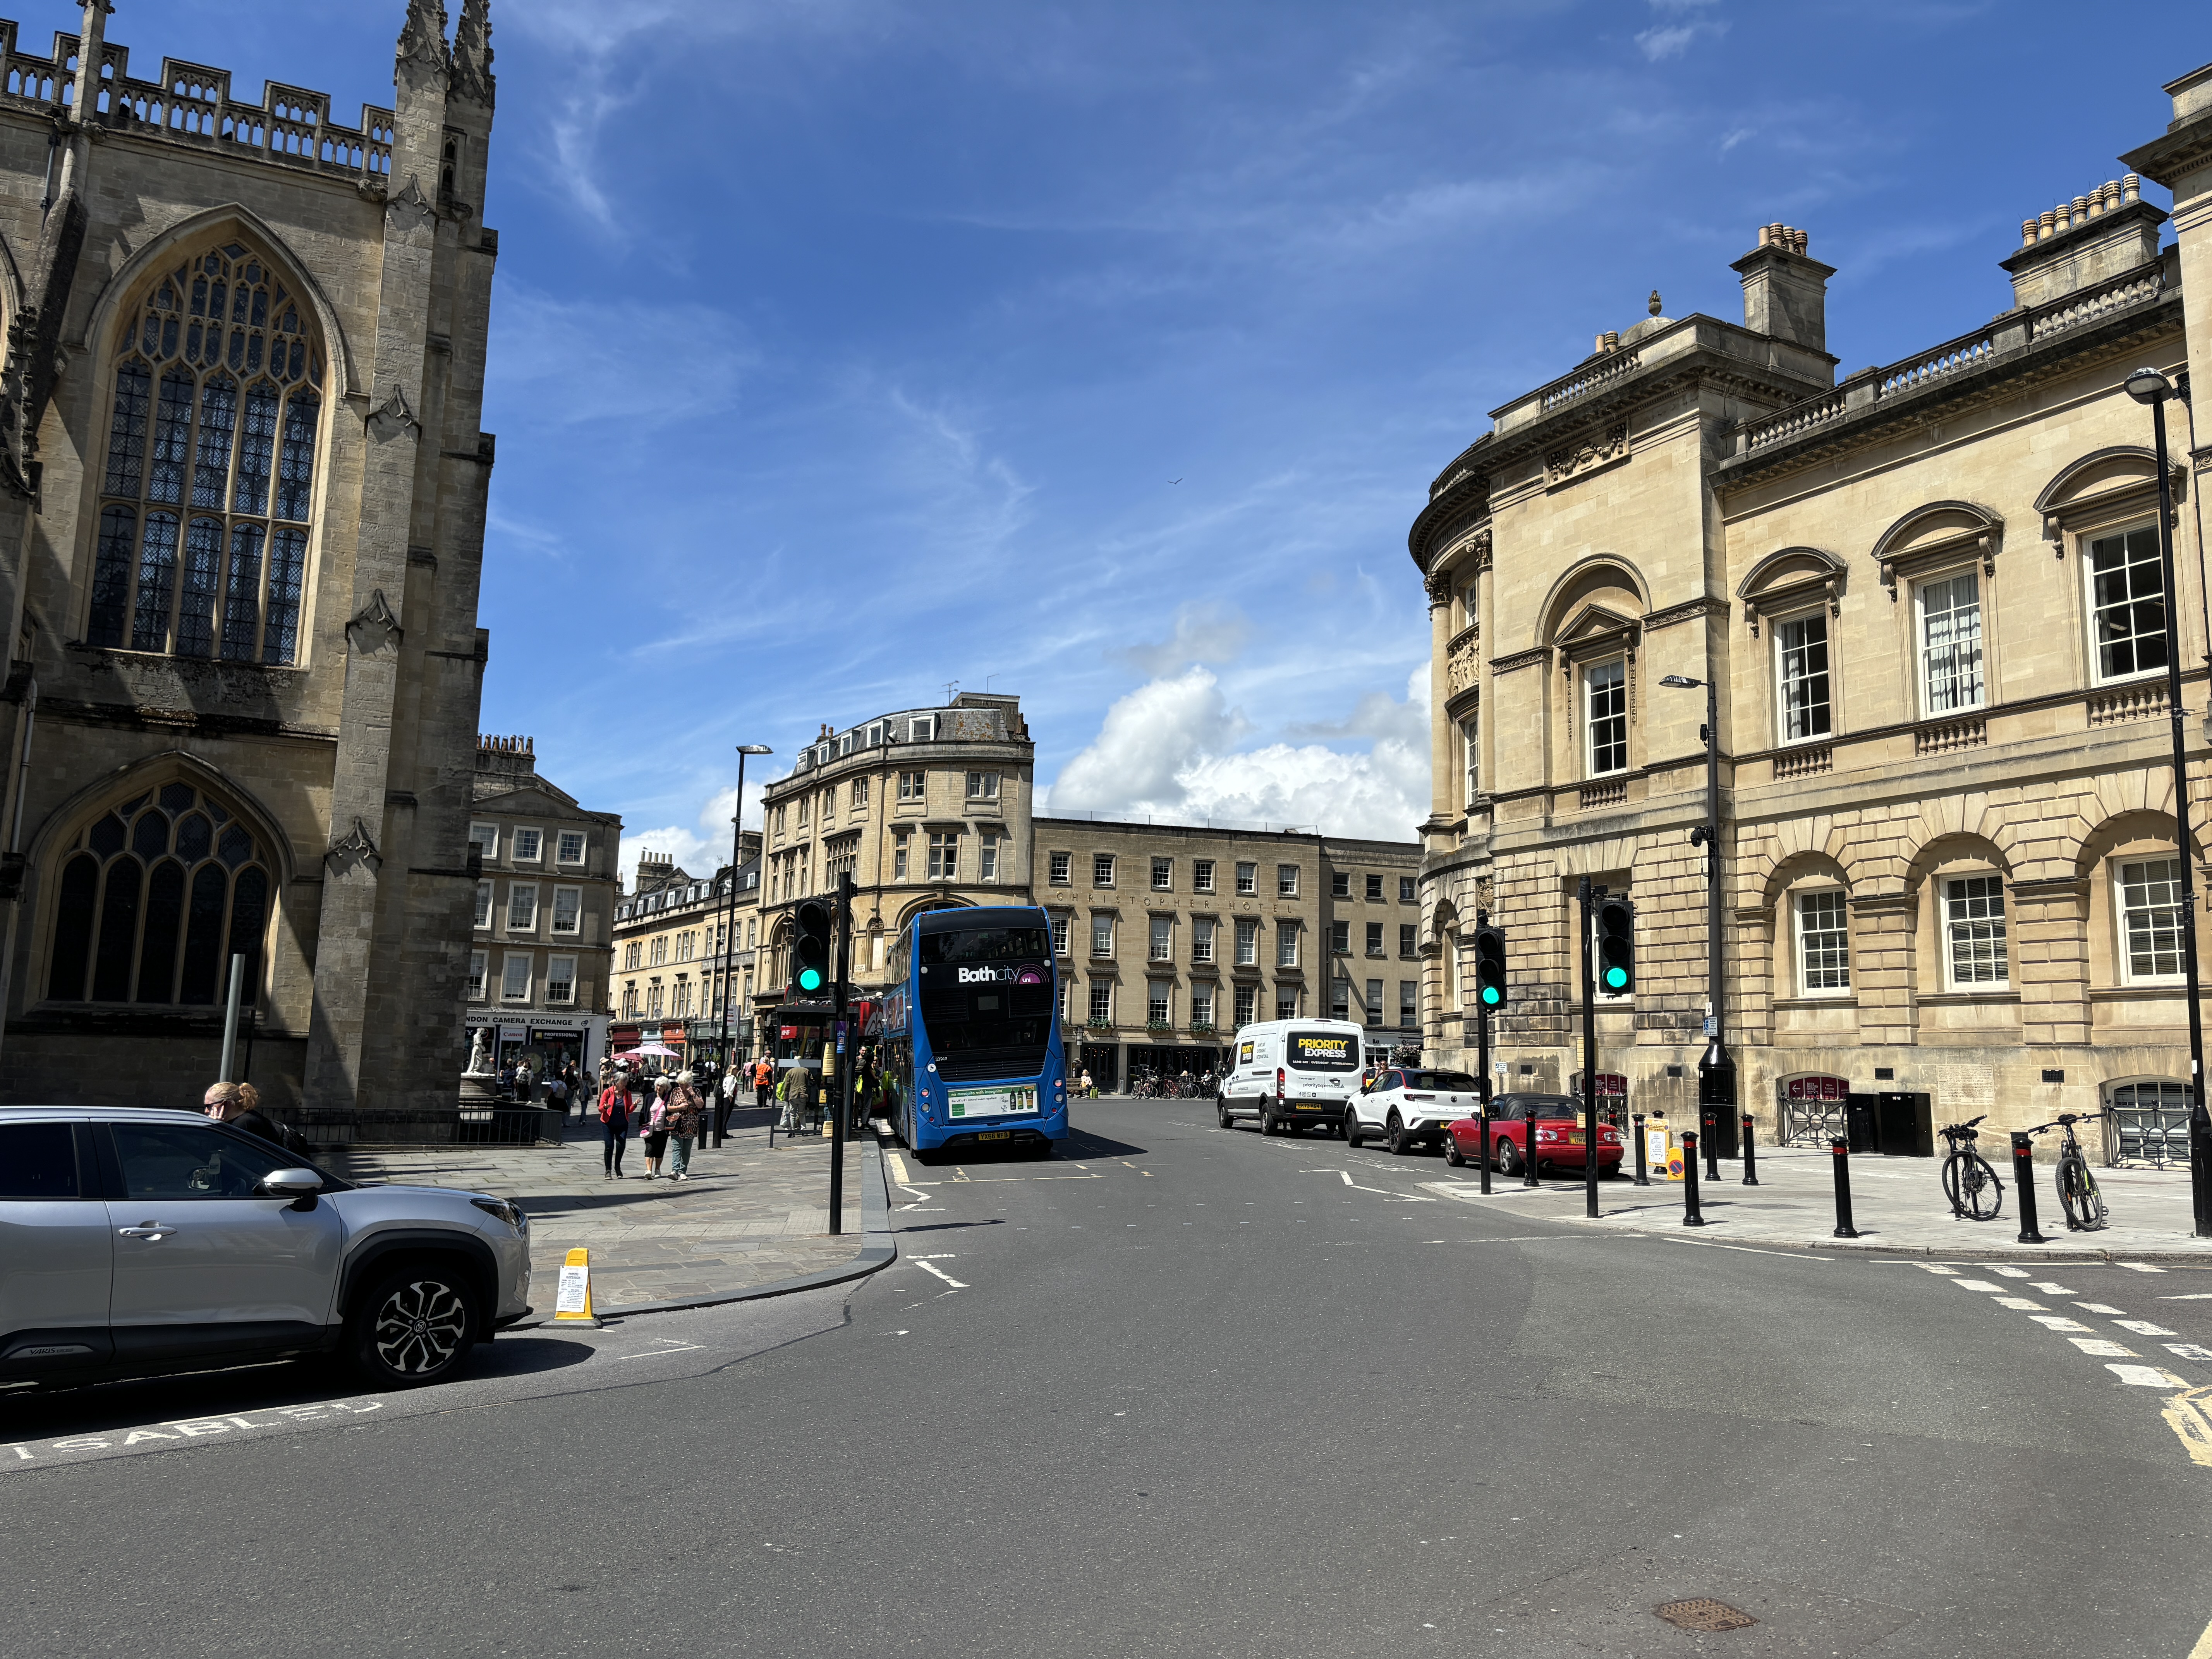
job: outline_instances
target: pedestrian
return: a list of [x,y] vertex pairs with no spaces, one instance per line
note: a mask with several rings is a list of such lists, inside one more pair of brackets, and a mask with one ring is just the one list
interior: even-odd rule
[[673,1147],[672,1180],[686,1180],[690,1155],[702,1123],[704,1103],[693,1084],[694,1074],[688,1071],[678,1074],[675,1089],[671,1093],[666,1120]]
[[770,1109],[772,1093],[775,1083],[775,1068],[769,1056],[763,1054],[752,1067],[757,1109],[765,1111]]
[[805,1107],[812,1098],[810,1075],[803,1060],[794,1060],[785,1072],[778,1091],[781,1103],[781,1127],[788,1133],[797,1133]]
[[204,1110],[206,1116],[259,1137],[289,1153],[278,1127],[258,1110],[259,1093],[250,1083],[220,1082],[209,1087],[204,1097]]
[[644,1145],[647,1163],[646,1179],[652,1180],[659,1178],[669,1135],[669,1104],[673,1087],[672,1080],[665,1076],[654,1079],[653,1101],[647,1109],[644,1128]]
[[1080,1090],[1085,1097],[1096,1097],[1096,1089],[1092,1077],[1086,1066],[1080,1074]]
[[618,1179],[623,1176],[622,1166],[632,1122],[632,1104],[627,1079],[618,1070],[599,1096],[598,1112],[604,1130],[605,1179]]

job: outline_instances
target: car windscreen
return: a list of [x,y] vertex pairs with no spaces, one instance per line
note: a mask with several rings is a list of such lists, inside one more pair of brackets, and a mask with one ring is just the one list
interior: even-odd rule
[[1576,1118],[1582,1115],[1581,1103],[1569,1096],[1511,1096],[1499,1103],[1501,1115],[1520,1118],[1551,1119]]
[[1292,1030],[1286,1038],[1286,1064],[1291,1069],[1328,1073],[1358,1071],[1361,1063],[1358,1037],[1353,1033]]
[[1407,1073],[1407,1087],[1419,1091],[1454,1091],[1473,1092],[1478,1089],[1477,1080],[1470,1074],[1456,1072],[1429,1071]]
[[930,1047],[940,1064],[967,1054],[994,1075],[1034,1075],[1050,1037],[1054,993],[1048,932],[1043,927],[1012,927],[968,929],[925,934],[919,939],[919,1004]]

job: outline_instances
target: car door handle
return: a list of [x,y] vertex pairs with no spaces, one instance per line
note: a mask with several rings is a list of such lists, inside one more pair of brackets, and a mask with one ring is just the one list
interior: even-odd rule
[[158,1242],[178,1231],[175,1227],[156,1222],[150,1222],[136,1226],[118,1229],[119,1237]]

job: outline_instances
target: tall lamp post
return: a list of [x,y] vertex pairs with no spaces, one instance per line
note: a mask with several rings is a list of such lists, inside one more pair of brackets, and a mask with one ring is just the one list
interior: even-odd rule
[[1716,682],[1672,674],[1662,677],[1661,684],[1674,689],[1705,689],[1707,692],[1706,721],[1702,732],[1706,750],[1706,823],[1691,832],[1692,845],[1702,845],[1705,850],[1708,878],[1708,1000],[1711,1011],[1710,1042],[1698,1064],[1701,1124],[1706,1146],[1716,1150],[1729,1139],[1719,1131],[1735,1127],[1737,1070],[1725,1047],[1723,908],[1723,889],[1720,855],[1721,806],[1718,775],[1717,688]]
[[2152,410],[2158,500],[2158,535],[2167,641],[2166,685],[2172,743],[2179,893],[2177,898],[2190,1038],[2190,1146],[2195,1236],[2212,1237],[2212,1119],[2208,1119],[2197,939],[2197,912],[2193,882],[2178,627],[2179,610],[2172,538],[2172,514],[2164,404],[2177,396],[2186,398],[2186,388],[2155,368],[2143,367],[2128,374],[2123,384],[2127,394]]
[[[741,860],[742,802],[746,758],[750,756],[772,754],[770,746],[743,744],[737,748],[739,766],[732,817],[732,853],[721,957],[722,993],[720,1000],[721,1019],[719,1048],[726,1079],[729,1069],[730,1009],[734,990],[734,920]],[[719,1148],[726,1139],[727,1115],[733,1103],[716,1109],[714,1144]],[[715,1087],[719,1094],[723,1082],[718,1079]]]

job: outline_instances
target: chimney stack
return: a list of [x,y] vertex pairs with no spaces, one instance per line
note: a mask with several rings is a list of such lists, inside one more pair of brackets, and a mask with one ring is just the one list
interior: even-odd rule
[[1744,294],[1744,325],[1747,330],[1825,354],[1825,285],[1835,270],[1809,258],[1806,231],[1778,223],[1760,228],[1759,247],[1730,267],[1741,276]]

